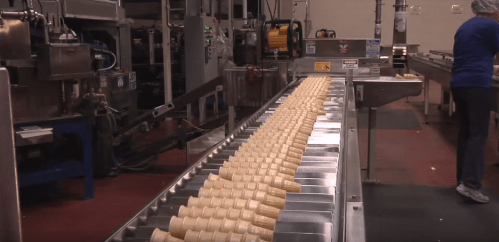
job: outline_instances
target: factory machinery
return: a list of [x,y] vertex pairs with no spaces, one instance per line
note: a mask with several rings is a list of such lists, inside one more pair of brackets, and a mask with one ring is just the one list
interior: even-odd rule
[[[400,79],[393,77],[380,77],[380,41],[375,39],[300,39],[300,35],[292,30],[300,30],[300,25],[290,21],[276,20],[263,23],[270,28],[261,33],[266,44],[261,54],[268,61],[286,64],[284,70],[293,70],[291,75],[286,71],[279,77],[290,82],[247,120],[238,126],[224,139],[204,155],[131,219],[115,232],[107,241],[350,241],[365,241],[362,192],[357,125],[357,107],[377,107],[405,97],[420,95],[423,81],[416,78]],[[370,162],[369,171],[373,170],[374,162]]]
[[[382,67],[380,39],[365,39],[307,38],[310,29],[292,18],[293,1],[279,1],[279,18],[247,26],[235,29],[228,20],[229,37],[232,31],[239,32],[246,38],[242,62],[251,63],[245,67],[221,68],[220,45],[213,44],[214,39],[221,36],[214,12],[207,5],[200,9],[194,0],[186,2],[186,14],[183,24],[172,24],[168,10],[162,39],[169,40],[170,29],[183,29],[185,36],[186,66],[186,94],[169,103],[139,114],[134,106],[114,106],[113,101],[119,94],[128,95],[122,100],[134,103],[136,74],[130,71],[129,23],[125,19],[119,3],[110,1],[81,1],[75,0],[53,1],[53,10],[43,0],[39,12],[29,0],[17,11],[0,13],[5,22],[18,21],[10,26],[25,25],[24,35],[30,36],[28,23],[43,30],[42,38],[36,36],[36,31],[23,58],[10,57],[2,51],[2,85],[29,80],[28,91],[54,91],[52,95],[27,95],[42,100],[43,107],[47,107],[48,98],[59,105],[39,119],[28,119],[25,123],[19,118],[15,91],[1,97],[7,99],[1,110],[9,110],[11,94],[16,143],[28,139],[27,150],[59,139],[54,133],[77,133],[78,138],[70,137],[59,140],[68,147],[84,147],[85,161],[101,159],[112,168],[117,164],[125,166],[113,150],[130,142],[134,131],[147,132],[149,125],[163,118],[182,106],[187,106],[187,118],[191,112],[192,99],[198,99],[200,119],[204,118],[206,97],[218,94],[223,83],[224,98],[229,108],[229,135],[219,141],[156,197],[107,239],[107,241],[155,241],[163,236],[170,241],[365,241],[361,170],[368,170],[368,179],[375,179],[376,108],[402,98],[421,94],[422,80],[414,78],[381,77]],[[369,159],[367,168],[361,167],[358,141],[357,108],[369,107]],[[95,16],[76,11],[89,4],[113,4],[116,15]],[[9,175],[4,187],[16,202],[16,173],[16,162],[12,162],[4,172]],[[236,125],[234,108],[240,106],[260,106],[252,116]],[[17,63],[33,63],[27,66],[35,76],[27,79],[20,78],[24,72],[15,72]],[[11,239],[20,236],[19,223],[0,223],[9,228]],[[170,58],[164,59],[165,85],[171,85]],[[404,62],[408,47],[402,45],[393,56]],[[42,151],[22,152],[35,160],[43,153],[43,148],[35,148]],[[12,209],[5,221],[19,216],[18,209]],[[14,150],[6,146],[6,151],[11,160],[15,159]],[[91,182],[91,170],[85,166],[86,182]],[[56,179],[83,174],[66,172]],[[1,140],[7,144],[14,142],[7,136]],[[55,13],[47,18],[37,12]],[[2,126],[11,127],[8,116]],[[52,26],[59,20],[63,21],[58,29]],[[6,207],[19,207],[13,202]],[[91,189],[87,189],[87,197],[91,197]],[[91,159],[88,154],[98,154]],[[93,137],[95,142],[86,142]],[[166,99],[172,95],[165,93]]]
[[[448,104],[448,113],[450,117],[453,113],[455,108],[450,89],[450,84],[452,76],[452,66],[454,59],[453,52],[449,50],[430,50],[430,53],[416,53],[408,55],[408,68],[413,72],[421,75],[425,77],[425,108],[424,112],[425,116],[425,122],[428,122],[427,118],[429,110],[429,93],[430,79],[441,85],[441,101],[439,107],[440,110],[444,103]],[[496,114],[499,113],[499,76],[493,76],[491,107],[491,111],[495,111],[496,115],[496,125],[499,121]]]

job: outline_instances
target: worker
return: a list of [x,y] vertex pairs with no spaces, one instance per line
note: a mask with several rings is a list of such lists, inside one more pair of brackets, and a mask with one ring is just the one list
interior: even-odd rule
[[454,61],[452,70],[451,91],[455,102],[459,128],[457,154],[457,179],[458,185],[456,189],[458,193],[480,203],[489,203],[489,198],[481,193],[484,168],[484,152],[489,130],[492,77],[494,72],[493,59],[499,51],[499,0],[473,0],[472,9],[476,16],[463,24],[456,32],[454,47]]

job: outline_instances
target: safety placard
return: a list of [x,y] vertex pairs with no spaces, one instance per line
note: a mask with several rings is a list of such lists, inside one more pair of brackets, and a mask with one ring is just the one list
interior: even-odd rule
[[316,43],[314,42],[307,42],[306,45],[306,54],[315,54],[316,52]]
[[122,87],[124,84],[123,76],[119,77],[118,78],[118,84],[117,82],[118,86],[118,87]]
[[380,64],[378,63],[373,63],[372,65],[371,63],[370,73],[373,74],[380,74]]
[[135,72],[131,72],[130,74],[129,72],[129,89],[131,90],[135,90],[136,88],[136,74]]
[[378,59],[380,58],[380,54],[381,44],[380,40],[369,40],[367,41],[366,42],[366,58],[373,58]]
[[315,62],[315,72],[330,72],[331,70],[331,63],[329,62]]
[[103,88],[107,87],[107,81],[106,77],[101,77],[100,80],[100,87]]
[[348,41],[344,40],[340,40],[339,43],[339,54],[348,54],[349,52],[349,48]]
[[342,69],[358,69],[358,67],[359,61],[357,60],[343,60],[342,63]]

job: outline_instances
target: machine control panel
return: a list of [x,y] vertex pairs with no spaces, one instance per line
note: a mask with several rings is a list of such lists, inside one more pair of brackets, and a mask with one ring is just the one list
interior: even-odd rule
[[187,91],[193,90],[205,83],[212,80],[218,76],[218,61],[216,40],[217,40],[216,22],[213,17],[205,16],[186,16],[185,23],[186,67],[186,83]]
[[205,63],[207,64],[212,58],[213,51],[214,47],[214,35],[213,28],[210,26],[205,26],[204,29],[205,47]]

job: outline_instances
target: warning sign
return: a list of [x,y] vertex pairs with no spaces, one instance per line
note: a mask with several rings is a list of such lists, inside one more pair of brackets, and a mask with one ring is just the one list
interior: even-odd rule
[[315,54],[316,52],[316,43],[314,42],[307,42],[306,45],[306,54]]
[[331,70],[331,63],[329,62],[316,62],[315,65],[315,72],[330,72]]
[[359,61],[357,60],[343,60],[342,62],[343,66],[342,64],[342,69],[358,69],[358,65]]
[[373,74],[380,74],[380,69],[381,71],[380,64],[378,63],[373,63],[372,65],[371,63],[370,73]]
[[339,42],[339,53],[342,54],[348,54],[349,52],[349,50],[348,41],[343,40]]

